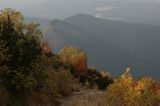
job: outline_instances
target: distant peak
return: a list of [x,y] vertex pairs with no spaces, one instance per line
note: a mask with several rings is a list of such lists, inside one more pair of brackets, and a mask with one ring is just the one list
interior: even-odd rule
[[53,22],[62,21],[58,19],[53,19],[52,22]]
[[59,23],[63,23],[63,21],[58,19],[53,19],[51,22],[51,24]]
[[78,13],[80,14],[73,15],[73,17],[80,16],[84,16],[88,17],[89,16],[93,16],[88,14],[82,13]]

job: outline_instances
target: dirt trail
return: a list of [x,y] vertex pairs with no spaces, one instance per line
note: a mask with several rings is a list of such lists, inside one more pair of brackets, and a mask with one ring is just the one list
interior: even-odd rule
[[59,102],[61,103],[60,106],[98,106],[98,103],[96,102],[98,97],[102,94],[102,91],[101,91],[94,89],[86,89],[88,90],[83,89],[78,92],[75,92],[71,95],[67,97],[60,99]]

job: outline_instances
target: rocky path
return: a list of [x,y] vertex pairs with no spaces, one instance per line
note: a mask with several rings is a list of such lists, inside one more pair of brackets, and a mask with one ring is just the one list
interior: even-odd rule
[[98,106],[98,102],[97,102],[99,97],[102,93],[103,92],[95,89],[83,89],[78,92],[75,92],[71,95],[67,97],[60,99],[59,102],[61,103],[60,106]]

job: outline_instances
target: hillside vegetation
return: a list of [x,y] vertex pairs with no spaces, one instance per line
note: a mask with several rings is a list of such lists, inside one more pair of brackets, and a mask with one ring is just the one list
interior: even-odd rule
[[99,71],[96,68],[88,67],[88,62],[87,58],[86,53],[79,49],[71,46],[67,46],[63,48],[57,53],[53,53],[49,46],[47,42],[42,41],[42,32],[38,29],[38,25],[34,23],[24,23],[23,19],[23,15],[18,11],[10,9],[5,9],[0,12],[0,106],[44,106],[53,105],[57,106],[61,104],[58,100],[71,94],[76,91],[83,89],[94,89],[101,90],[103,93],[96,98],[88,97],[89,98],[83,97],[88,101],[84,103],[77,98],[76,101],[71,101],[70,105],[77,106],[75,105],[85,106],[94,100],[95,105],[100,106],[156,106],[160,105],[160,86],[158,82],[149,78],[142,77],[137,80],[133,80],[127,68],[125,73],[121,77],[117,78],[113,78],[107,73]]

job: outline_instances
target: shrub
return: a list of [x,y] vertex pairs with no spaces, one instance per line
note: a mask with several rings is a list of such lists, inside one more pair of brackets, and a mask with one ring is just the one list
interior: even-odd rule
[[9,95],[7,91],[4,87],[3,88],[1,84],[0,89],[0,106],[4,106],[8,103]]
[[76,76],[78,76],[87,69],[87,59],[86,54],[82,51],[78,49],[71,46],[67,47],[62,48],[58,54],[60,58],[61,63],[62,63],[71,69],[72,69],[72,73]]
[[81,73],[80,78],[79,76],[79,81],[84,85],[89,87],[90,88],[98,87],[99,89],[104,90],[108,87],[107,86],[113,82],[109,75],[107,75],[103,76],[99,71],[98,72],[96,68],[88,68],[85,72]]
[[58,76],[57,83],[59,90],[59,92],[63,95],[67,95],[71,93],[71,92],[76,90],[80,88],[78,87],[80,87],[78,83],[73,77],[70,73],[71,72],[69,72],[65,70],[61,69],[58,73],[57,71],[57,78]]
[[148,106],[156,106],[160,105],[160,84],[157,84],[159,83],[155,81],[151,78],[147,77],[144,77],[139,80],[143,83],[144,87],[141,95],[140,101],[141,105]]
[[159,94],[160,88],[159,84],[150,78],[143,78],[137,81],[133,80],[131,75],[129,71],[126,71],[120,78],[116,79],[115,79],[114,83],[110,85],[101,98],[101,102],[100,102],[102,106],[104,105],[111,106],[146,106],[159,106],[160,104],[160,98]]
[[118,105],[119,106],[138,106],[138,101],[140,97],[141,89],[143,88],[143,84],[139,82],[135,83],[134,83],[129,71],[126,71],[119,79],[115,80],[113,84],[109,86],[106,92],[105,93],[103,98],[105,98],[102,101],[103,105],[106,104],[104,105],[114,106]]

